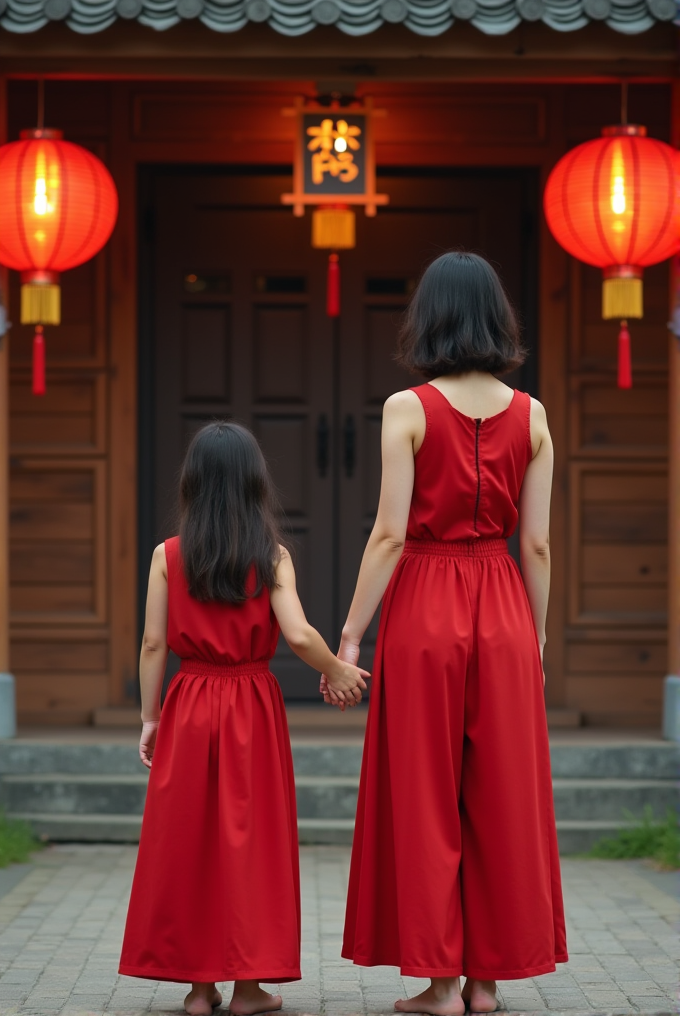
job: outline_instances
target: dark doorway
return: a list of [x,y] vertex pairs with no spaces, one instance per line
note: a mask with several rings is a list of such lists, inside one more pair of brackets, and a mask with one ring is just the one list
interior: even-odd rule
[[[536,394],[536,218],[538,182],[532,170],[381,170],[380,189],[390,194],[390,205],[371,220],[357,213],[357,247],[342,254],[342,315],[335,322],[325,317],[326,253],[310,248],[310,215],[298,220],[280,204],[280,193],[290,189],[289,167],[163,167],[144,167],[140,182],[141,271],[140,288],[140,603],[143,599],[152,547],[173,532],[178,469],[187,443],[196,428],[214,417],[236,418],[253,428],[270,463],[295,549],[299,589],[308,617],[333,646],[337,640],[377,505],[380,479],[379,435],[382,403],[389,394],[418,382],[396,366],[392,358],[400,316],[424,264],[443,251],[458,246],[485,254],[496,265],[521,315],[532,356],[512,383]],[[313,699],[318,692],[315,677],[282,645],[273,668],[288,699]],[[374,631],[361,658],[369,664]]]

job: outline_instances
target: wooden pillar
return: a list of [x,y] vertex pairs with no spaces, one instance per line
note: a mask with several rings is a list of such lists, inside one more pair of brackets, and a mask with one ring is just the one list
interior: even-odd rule
[[[9,516],[9,338],[6,334],[0,337],[0,673],[9,672],[9,535],[8,530]],[[7,140],[7,85],[5,77],[0,77],[0,145]],[[8,287],[8,274],[6,269],[0,267],[0,297],[7,309]]]
[[[0,675],[8,675],[10,668],[9,603],[9,334],[0,335]],[[7,79],[0,76],[0,145],[7,141]],[[0,300],[8,310],[8,271],[0,266]],[[15,718],[4,715],[0,720],[0,725],[4,734],[10,733]],[[4,710],[9,711],[9,701],[6,696],[9,684],[11,690],[11,681],[5,683],[2,689]]]
[[[669,578],[669,647],[668,674],[680,675],[680,335],[670,332],[669,365]],[[671,278],[671,308],[672,320],[676,328],[680,330],[680,257],[672,261]],[[680,147],[680,81],[675,81],[673,85],[671,140],[674,147]]]

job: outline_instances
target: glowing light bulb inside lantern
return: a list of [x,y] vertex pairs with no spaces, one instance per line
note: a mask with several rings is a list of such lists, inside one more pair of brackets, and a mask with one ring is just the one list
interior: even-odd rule
[[334,148],[336,152],[345,152],[348,146],[345,137],[340,136],[335,139],[334,144]]
[[[618,216],[622,216],[626,212],[627,206],[625,184],[624,165],[620,145],[615,145],[612,159],[610,203],[612,212]],[[612,227],[615,232],[623,232],[625,228],[624,220],[617,219],[612,223]]]
[[45,215],[48,210],[48,206],[46,188],[46,182],[44,178],[36,178],[35,185],[34,210],[37,215]]
[[[36,166],[36,173],[33,204],[34,211],[36,215],[41,216],[51,213],[54,209],[52,204],[48,201],[47,186],[47,170],[44,153],[40,150],[37,155]],[[51,187],[58,186],[58,181],[50,180]]]

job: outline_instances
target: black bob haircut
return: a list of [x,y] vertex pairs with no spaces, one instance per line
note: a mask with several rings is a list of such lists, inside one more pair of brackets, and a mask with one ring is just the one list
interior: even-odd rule
[[400,333],[397,360],[403,366],[430,379],[444,375],[481,371],[497,374],[505,374],[520,366],[528,354],[521,342],[517,318],[494,268],[480,255],[459,251],[453,251],[441,255],[428,266],[421,278],[408,307]]
[[[278,506],[269,472],[257,440],[247,428],[234,423],[217,421],[204,426],[193,438],[186,453],[180,480],[180,552],[190,593],[196,600],[238,604],[260,593],[263,587],[274,588],[281,541],[277,519]],[[255,575],[254,588],[251,577],[253,568]]]

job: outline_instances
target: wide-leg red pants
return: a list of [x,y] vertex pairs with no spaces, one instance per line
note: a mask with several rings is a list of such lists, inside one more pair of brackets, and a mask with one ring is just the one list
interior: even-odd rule
[[481,540],[471,544],[408,542],[384,600],[375,663],[351,867],[343,955],[361,965],[397,965],[407,976],[466,976],[482,979],[515,979],[550,972],[567,957],[540,656],[529,605],[519,572],[503,540]]

